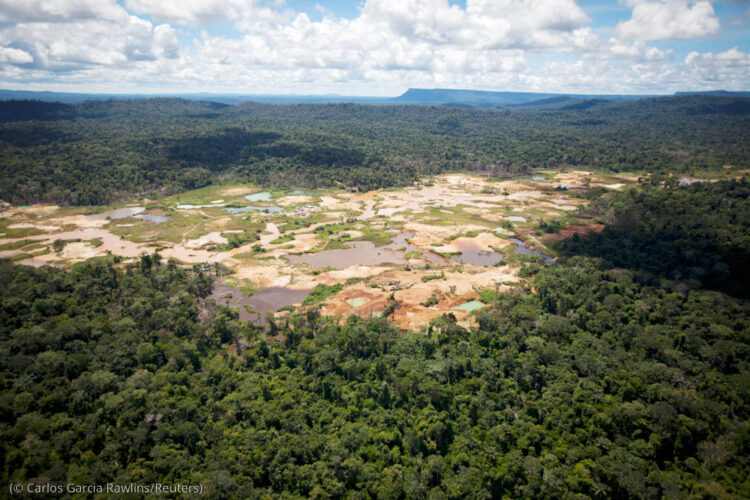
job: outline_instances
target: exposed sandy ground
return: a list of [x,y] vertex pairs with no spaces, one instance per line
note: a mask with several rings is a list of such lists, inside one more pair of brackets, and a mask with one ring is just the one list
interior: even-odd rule
[[[98,238],[102,239],[102,245],[97,247],[98,255],[103,255],[109,252],[126,257],[132,257],[139,256],[143,251],[147,251],[147,247],[143,245],[124,240],[106,230],[90,228],[84,228],[84,229],[39,235],[28,236],[24,238],[14,239],[0,239],[0,244],[25,239],[51,244],[55,240],[72,240],[76,239],[87,240]],[[55,254],[48,254],[47,259],[52,260],[56,258]]]
[[[439,226],[410,222],[404,225],[405,230],[414,234],[411,241],[414,245],[426,247],[436,243],[441,243],[446,239],[456,234],[458,227],[454,226]],[[487,229],[483,226],[468,224],[464,224],[460,226],[460,231],[483,231]]]
[[388,266],[352,266],[342,270],[333,270],[322,273],[317,277],[324,283],[330,285],[344,282],[349,279],[354,278],[366,278],[372,276],[378,275],[390,269]]
[[527,200],[540,198],[544,196],[542,192],[538,191],[521,191],[510,194],[507,198],[510,200]]
[[290,266],[282,259],[274,259],[276,260],[261,261],[236,267],[236,273],[230,278],[240,281],[244,280],[248,281],[258,288],[266,288],[272,286],[282,286],[295,289],[307,289],[314,288],[319,282],[312,277],[304,274],[301,271]]
[[200,248],[207,245],[214,244],[228,244],[228,241],[226,237],[222,236],[220,232],[212,232],[198,238],[190,240],[185,241],[183,245],[187,248],[191,249],[195,249]]
[[[295,234],[295,239],[286,242],[275,244],[269,244],[265,247],[271,249],[271,251],[264,253],[265,256],[279,257],[291,253],[298,253],[310,251],[320,244],[320,240],[318,240],[315,234],[308,233],[304,234]],[[293,248],[288,248],[290,244]]]
[[49,215],[57,211],[60,207],[56,205],[32,205],[30,206],[12,206],[0,212],[0,216],[7,218],[16,216],[17,215]]
[[[433,319],[449,312],[468,324],[469,312],[452,309],[454,307],[477,298],[476,290],[487,288],[502,290],[508,289],[502,282],[515,282],[519,279],[513,270],[507,267],[491,268],[477,268],[473,266],[464,266],[468,271],[463,273],[453,272],[444,272],[445,279],[434,280],[423,282],[422,277],[436,272],[389,270],[375,275],[371,278],[347,287],[338,294],[326,301],[321,311],[327,315],[343,315],[356,314],[366,317],[375,312],[383,311],[387,307],[389,295],[393,293],[400,306],[391,318],[399,328],[416,330]],[[437,305],[429,307],[420,305],[434,294],[438,294],[440,301]],[[366,300],[361,306],[352,306],[348,301],[357,298]],[[375,284],[377,288],[370,287]]]
[[[498,182],[465,174],[452,174],[435,177],[433,185],[408,187],[400,190],[359,193],[342,192],[322,195],[314,208],[287,209],[286,215],[301,218],[322,210],[328,220],[284,233],[294,235],[293,241],[270,243],[282,235],[273,220],[274,214],[255,214],[206,216],[210,222],[201,226],[208,234],[187,230],[181,243],[158,242],[164,247],[160,252],[164,258],[175,258],[186,263],[221,263],[235,271],[227,279],[239,285],[246,282],[257,288],[284,287],[300,290],[312,289],[319,283],[333,285],[354,278],[360,279],[323,303],[323,313],[346,316],[353,313],[365,316],[385,310],[392,294],[399,305],[391,319],[401,328],[417,330],[444,313],[452,312],[464,326],[471,324],[473,316],[454,307],[477,298],[477,290],[488,288],[503,290],[508,287],[502,283],[518,281],[517,269],[509,267],[480,267],[440,258],[432,262],[422,259],[401,260],[399,265],[352,266],[345,269],[324,271],[305,265],[291,266],[283,255],[313,251],[321,242],[313,231],[317,227],[347,219],[347,211],[361,212],[351,230],[345,231],[353,238],[362,237],[364,228],[379,229],[403,225],[403,230],[413,234],[410,243],[425,256],[436,252],[458,252],[457,244],[469,243],[486,252],[509,245],[508,237],[514,234],[528,234],[529,243],[544,252],[543,241],[600,230],[602,226],[581,224],[568,226],[557,235],[546,235],[540,239],[532,236],[540,214],[559,219],[585,202],[560,192],[545,195],[540,186],[582,186],[587,178],[592,186],[600,183],[586,171],[558,172],[555,180],[531,182],[527,179]],[[56,239],[79,239],[83,241],[68,243],[60,254],[52,252],[19,262],[25,264],[64,264],[110,253],[133,258],[154,251],[154,247],[123,240],[102,227],[110,222],[103,217],[82,215],[54,216],[58,206],[34,206],[30,207],[7,207],[0,215],[14,222],[8,229],[38,229],[47,233],[24,238],[49,245]],[[259,240],[228,251],[209,251],[202,247],[226,243],[228,230],[222,230],[241,216],[267,222]],[[489,231],[482,221],[503,222],[508,214],[523,217],[529,222],[515,222],[512,230],[496,234]],[[308,195],[288,195],[274,200],[274,204],[286,207],[315,204],[316,198]],[[225,199],[257,192],[255,187],[231,187],[220,192]],[[608,175],[604,184],[612,190],[636,180]],[[266,251],[254,259],[235,256],[249,254],[258,242]],[[450,242],[448,238],[469,231],[480,233],[475,237],[462,237]],[[434,294],[439,298],[438,304],[430,307],[420,305]],[[0,257],[25,253],[21,249],[0,252]],[[431,208],[446,212],[434,217],[425,216]],[[103,243],[95,249],[89,242],[99,237]],[[423,282],[422,277],[441,275],[445,277]],[[0,244],[22,240],[0,237]],[[353,306],[347,301],[362,298],[362,304]],[[462,215],[446,209],[460,206]],[[456,222],[444,226],[442,216]],[[217,199],[212,204],[224,203],[224,199]],[[413,213],[421,218],[416,222]]]
[[258,191],[257,188],[249,187],[232,187],[234,188],[229,188],[222,190],[222,194],[228,197],[241,196],[252,193]]
[[588,179],[591,180],[592,176],[591,172],[581,171],[572,171],[568,172],[560,172],[555,175],[556,179],[558,180],[557,184],[564,185],[572,187],[580,187],[584,185],[584,180]]
[[495,234],[488,232],[484,232],[475,237],[470,238],[466,237],[460,237],[445,245],[432,248],[433,251],[440,253],[457,253],[461,251],[460,244],[463,242],[473,244],[479,247],[482,251],[487,252],[491,251],[495,248],[502,248],[511,244],[510,240],[497,237]]
[[286,196],[274,199],[274,203],[277,205],[286,207],[298,205],[303,204],[311,204],[314,202],[314,198],[310,196],[304,195],[293,195],[291,196]]
[[324,195],[320,197],[320,206],[329,210],[358,211],[362,211],[362,205],[359,201],[345,200],[329,195]]
[[20,223],[16,224],[12,224],[7,227],[10,229],[32,229],[30,228],[36,229],[47,232],[52,232],[62,230],[59,226],[25,223]]
[[100,219],[95,219],[85,215],[75,215],[73,216],[66,216],[58,218],[54,218],[47,221],[50,223],[61,227],[68,226],[75,226],[79,228],[100,228],[110,223],[110,221],[104,218]]

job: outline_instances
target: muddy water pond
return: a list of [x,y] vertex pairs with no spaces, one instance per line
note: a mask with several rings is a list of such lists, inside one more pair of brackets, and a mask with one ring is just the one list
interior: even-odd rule
[[[284,307],[300,304],[311,291],[311,289],[294,289],[283,287],[270,287],[255,293],[249,297],[239,290],[221,283],[214,286],[211,297],[215,299],[217,304],[229,306],[236,310],[239,314],[240,319],[260,325],[264,323],[265,313],[277,311]],[[248,306],[253,312],[248,311]]]
[[438,256],[424,251],[406,242],[414,234],[406,232],[395,236],[390,244],[378,247],[371,241],[356,241],[343,243],[349,248],[328,250],[314,253],[298,255],[287,255],[286,257],[291,264],[306,264],[316,267],[324,268],[331,267],[335,269],[343,269],[357,265],[372,266],[384,264],[403,264],[407,263],[406,252],[412,251],[419,252],[423,258],[434,264],[442,264],[443,260]]
[[248,206],[243,207],[227,207],[223,209],[230,213],[235,214],[256,211],[261,211],[269,213],[277,213],[285,210],[281,207],[271,206],[273,207]]
[[472,241],[466,241],[458,240],[453,243],[462,253],[461,254],[451,255],[451,259],[458,262],[471,264],[479,266],[490,267],[504,261],[504,257],[502,253],[494,251],[483,251],[477,244]]
[[141,214],[134,216],[136,218],[148,221],[158,225],[164,222],[166,222],[172,219],[172,217],[163,215],[147,214]]
[[509,238],[509,240],[517,245],[515,249],[515,253],[526,255],[534,255],[538,256],[543,257],[546,264],[557,264],[552,258],[548,256],[543,254],[536,250],[528,248],[523,241],[517,238]]
[[306,264],[316,267],[324,268],[331,267],[337,269],[343,269],[357,265],[371,266],[389,263],[394,264],[405,264],[406,260],[404,252],[385,247],[376,247],[373,242],[367,241],[345,242],[348,248],[327,250],[310,254],[296,255],[288,255],[287,258],[291,264]]
[[145,207],[125,207],[102,212],[104,213],[90,215],[86,218],[89,220],[116,220],[128,218],[145,211]]

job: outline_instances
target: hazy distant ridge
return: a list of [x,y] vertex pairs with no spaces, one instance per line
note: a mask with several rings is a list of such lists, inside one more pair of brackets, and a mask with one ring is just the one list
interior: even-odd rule
[[[6,90],[0,89],[0,100],[34,100],[46,102],[57,102],[73,104],[92,100],[160,98],[178,98],[195,101],[209,101],[232,105],[250,101],[271,104],[294,104],[305,103],[309,104],[346,103],[391,105],[398,104],[490,108],[505,108],[524,107],[532,109],[583,109],[609,101],[631,101],[654,97],[664,97],[668,95],[578,94],[497,91],[485,91],[458,89],[425,89],[411,88],[401,95],[394,97],[347,96],[334,94],[320,95],[308,95],[290,94],[282,95],[260,94],[223,94],[201,93],[179,94],[96,94],[38,91]],[[673,95],[708,95],[728,97],[750,97],[750,91],[733,91],[715,90],[713,91],[692,91],[678,92]]]

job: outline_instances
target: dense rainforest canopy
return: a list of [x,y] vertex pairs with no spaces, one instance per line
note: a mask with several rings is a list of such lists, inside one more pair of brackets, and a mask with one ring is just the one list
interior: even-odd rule
[[[734,254],[747,255],[747,181],[626,192],[594,205],[594,211],[613,207],[611,227],[600,235],[565,240],[569,255],[561,265],[542,268],[528,284],[506,294],[496,294],[492,305],[477,314],[478,327],[466,330],[448,314],[431,322],[428,335],[398,332],[386,318],[366,320],[352,316],[343,324],[321,317],[314,308],[300,310],[287,321],[272,325],[281,342],[237,319],[236,313],[207,300],[213,272],[184,269],[151,255],[128,265],[108,259],[76,265],[71,271],[0,264],[0,450],[3,484],[15,481],[98,483],[202,483],[211,497],[266,498],[747,498],[750,494],[750,310],[741,285],[721,286],[720,273],[732,269]],[[682,270],[686,257],[703,267],[712,251],[721,265],[704,273]],[[639,243],[661,233],[667,243],[652,246],[648,259],[639,259]],[[690,246],[685,256],[674,249],[692,234],[708,243]],[[638,229],[629,243],[624,224]],[[610,250],[617,242],[625,251],[617,257]]]
[[250,103],[233,106],[218,103],[163,99],[90,101],[76,105],[27,101],[0,101],[0,200],[16,203],[48,202],[79,205],[99,205],[132,195],[184,191],[228,179],[278,186],[318,187],[341,186],[363,190],[409,184],[426,174],[460,170],[498,174],[523,172],[536,168],[583,167],[610,171],[689,172],[695,169],[716,169],[728,164],[747,168],[749,160],[750,99],[710,96],[680,96],[619,103],[596,101],[580,109],[491,111],[425,106],[371,106],[348,104],[319,104],[273,105]]

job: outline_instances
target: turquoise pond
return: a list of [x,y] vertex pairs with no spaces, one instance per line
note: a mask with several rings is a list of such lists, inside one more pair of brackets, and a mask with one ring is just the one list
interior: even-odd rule
[[452,308],[454,310],[473,311],[485,307],[485,304],[478,300],[474,300],[460,305]]
[[269,201],[271,198],[271,192],[267,192],[263,191],[265,192],[259,192],[244,196],[249,201],[254,202],[265,201]]

